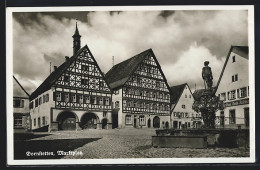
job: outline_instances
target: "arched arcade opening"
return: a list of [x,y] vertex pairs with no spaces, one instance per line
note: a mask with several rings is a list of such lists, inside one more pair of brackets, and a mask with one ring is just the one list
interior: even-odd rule
[[156,115],[153,119],[153,128],[160,128],[160,118],[157,116]]
[[72,112],[68,111],[63,111],[65,112],[61,112],[58,116],[57,118],[58,124],[58,130],[76,130],[76,124],[77,120],[78,120],[76,115]]
[[81,117],[80,126],[83,129],[97,129],[97,125],[99,122],[98,116],[94,113],[86,113]]

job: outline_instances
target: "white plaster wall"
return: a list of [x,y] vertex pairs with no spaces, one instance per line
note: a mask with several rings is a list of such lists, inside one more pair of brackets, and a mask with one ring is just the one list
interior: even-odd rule
[[[178,102],[176,105],[176,106],[171,114],[171,127],[173,127],[173,121],[177,121],[182,123],[180,124],[185,124],[185,122],[190,122],[192,127],[192,121],[191,119],[193,114],[195,118],[197,114],[199,117],[200,115],[200,113],[195,112],[192,108],[193,102],[194,104],[194,99],[191,92],[188,87],[187,84]],[[181,112],[188,113],[188,118],[184,117],[179,118],[175,117],[174,116],[174,112]],[[183,106],[181,105],[185,105],[185,109],[181,107]],[[187,95],[187,98],[185,98],[185,95]],[[189,97],[191,94],[191,98]]]
[[[246,59],[242,57],[235,53],[231,52],[229,59],[227,63],[226,68],[224,72],[216,94],[217,95],[225,92],[226,94],[226,101],[224,101],[224,103],[229,102],[236,101],[249,98],[248,95],[244,98],[238,98],[237,90],[236,93],[236,99],[230,100],[228,100],[227,92],[231,91],[232,90],[236,90],[245,87],[247,88],[249,85],[249,72],[248,68],[249,66],[248,59]],[[249,104],[244,104],[246,105],[242,105],[227,107],[222,111],[224,111],[225,119],[225,125],[229,125],[229,114],[230,110],[235,110],[236,120],[236,125],[231,125],[234,126],[241,125],[245,124],[244,117],[244,108],[249,107]],[[232,75],[236,75],[234,74],[238,74],[238,81],[232,82]],[[220,110],[216,112],[216,116],[220,116]],[[232,62],[232,57],[235,56],[236,62]],[[218,120],[216,123],[218,126],[220,123]],[[248,88],[247,90],[247,95],[248,93]]]
[[[34,108],[32,109],[30,109],[31,120],[32,126],[32,130],[41,127],[43,127],[38,125],[38,117],[41,117],[41,125],[42,123],[42,117],[45,116],[45,125],[48,125],[50,122],[50,108],[55,107],[55,102],[53,100],[53,93],[52,89],[51,89],[47,91],[38,96],[37,98],[41,97],[43,98],[43,95],[49,94],[49,101],[44,103],[42,102],[42,104],[37,107],[35,107],[35,101],[36,97],[33,101],[34,101]],[[36,126],[34,126],[34,119],[36,119]],[[43,99],[41,100],[43,101]]]

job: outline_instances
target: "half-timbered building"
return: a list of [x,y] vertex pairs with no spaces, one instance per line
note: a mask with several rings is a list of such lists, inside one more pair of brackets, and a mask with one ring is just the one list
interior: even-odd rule
[[73,56],[69,57],[65,56],[65,62],[58,67],[54,66],[54,70],[34,92],[30,95],[30,111],[32,122],[32,130],[46,130],[50,131],[57,130],[70,130],[90,128],[101,129],[105,129],[112,128],[111,106],[112,96],[110,88],[104,78],[104,76],[94,57],[86,44],[82,49],[81,46],[80,35],[76,24],[76,30],[73,36]]
[[109,85],[113,92],[113,113],[114,121],[118,123],[118,128],[131,127],[135,127],[139,128],[143,127],[154,128],[163,128],[166,124],[170,122],[170,89],[166,79],[156,58],[151,48],[141,53],[112,67],[106,74],[106,79]]

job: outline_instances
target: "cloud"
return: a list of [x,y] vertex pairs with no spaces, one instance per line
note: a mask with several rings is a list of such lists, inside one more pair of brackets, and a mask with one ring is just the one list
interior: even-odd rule
[[[64,62],[64,56],[72,56],[72,36],[75,30],[75,18],[78,14],[81,20],[78,24],[79,31],[82,36],[81,41],[82,46],[87,44],[102,70],[105,74],[112,66],[112,56],[115,56],[115,64],[123,61],[147,49],[152,48],[171,86],[179,82],[190,82],[192,83],[201,81],[200,75],[204,60],[214,59],[210,64],[213,70],[214,74],[220,74],[221,63],[228,52],[231,45],[247,45],[248,38],[247,33],[247,11],[230,11],[145,11],[97,12],[75,13],[71,12],[66,14],[52,12],[50,13],[17,13],[14,18],[13,33],[14,31],[14,74],[19,76],[24,80],[18,80],[23,84],[27,84],[28,88],[27,91],[32,92],[48,76],[50,68],[50,62],[54,65],[58,66]],[[187,75],[192,72],[198,74],[198,77]],[[197,45],[193,45],[196,41]]]
[[191,89],[194,90],[196,83],[196,88],[204,88],[204,84],[201,73],[202,73],[202,69],[204,66],[204,61],[209,61],[209,66],[211,67],[213,75],[213,86],[215,86],[217,82],[224,63],[224,57],[220,59],[219,59],[214,55],[212,55],[210,51],[206,47],[202,46],[198,46],[196,42],[194,42],[194,44],[189,47],[189,49],[181,54],[180,57],[176,63],[172,64],[168,64],[163,67],[163,70],[168,80],[168,83],[172,85],[176,85],[184,83],[188,83]]

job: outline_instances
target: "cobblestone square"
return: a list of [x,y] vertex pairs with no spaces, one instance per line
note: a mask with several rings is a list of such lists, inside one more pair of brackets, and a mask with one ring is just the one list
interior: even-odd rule
[[[79,155],[68,155],[60,157],[52,157],[55,159],[95,159],[118,158],[193,158],[210,157],[214,158],[223,157],[249,157],[249,149],[241,148],[216,148],[210,147],[206,149],[173,148],[156,148],[152,147],[152,136],[155,135],[155,129],[123,129],[101,130],[92,129],[79,131],[65,131],[53,132],[48,135],[41,137],[28,140],[31,141],[47,141],[43,142],[42,147],[47,149],[57,140],[61,141],[60,145],[62,145],[63,139],[80,139],[82,140],[89,139],[85,144],[81,144],[78,148],[73,147],[73,142],[68,145],[69,146],[64,145],[64,151],[72,150],[70,151],[78,151],[83,153]],[[48,134],[46,133],[39,133],[42,134]],[[28,147],[27,150],[31,150]]]

